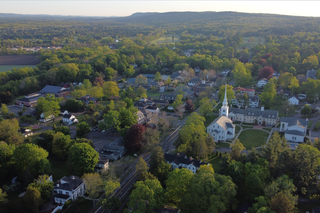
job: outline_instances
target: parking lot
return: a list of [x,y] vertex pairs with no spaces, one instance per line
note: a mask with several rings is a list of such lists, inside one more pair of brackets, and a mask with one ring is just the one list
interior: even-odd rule
[[[18,112],[22,110],[23,107],[16,105],[9,105],[8,108],[10,113],[15,113],[16,115],[17,116],[18,116]],[[35,109],[30,107],[26,107],[26,111],[22,114],[25,115],[34,115],[35,113]]]
[[119,138],[122,138],[119,133],[114,134],[109,131],[105,132],[101,132],[97,131],[95,132],[90,132],[87,136],[86,138],[92,140],[94,145],[96,149],[99,149],[103,147],[103,145],[111,143],[115,140]]

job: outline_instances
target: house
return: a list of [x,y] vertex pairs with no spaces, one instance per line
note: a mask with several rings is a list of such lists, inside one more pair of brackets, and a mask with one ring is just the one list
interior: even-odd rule
[[43,112],[40,116],[39,121],[40,122],[46,122],[54,119],[54,115],[50,115],[46,117],[45,116]]
[[306,95],[304,94],[298,94],[298,99],[301,100],[305,100],[306,99]]
[[188,86],[193,86],[199,83],[201,83],[201,79],[197,77],[192,78],[188,83]]
[[249,97],[249,107],[252,108],[258,108],[259,106],[259,96],[258,95],[256,96]]
[[221,141],[226,141],[226,140],[234,138],[235,134],[235,126],[232,121],[232,120],[228,118],[229,108],[227,100],[227,86],[226,84],[225,91],[225,96],[223,102],[223,104],[220,110],[219,117],[214,120],[207,128],[207,134],[211,135],[214,139],[216,142]]
[[312,79],[317,79],[316,75],[317,71],[313,69],[312,70],[308,70],[306,74],[307,79],[311,78]]
[[288,102],[289,101],[291,105],[299,105],[299,99],[294,96],[290,96],[292,97],[288,98]]
[[[169,75],[161,75],[161,80],[163,81],[167,81],[167,80],[169,77]],[[171,79],[171,78],[170,77],[170,79]]]
[[156,105],[150,105],[145,108],[145,109],[147,113],[149,112],[153,114],[158,114],[160,110],[159,109]]
[[164,86],[160,86],[159,91],[159,92],[163,93],[161,92],[165,92],[166,88],[166,86],[162,85]]
[[161,100],[166,100],[170,102],[168,103],[171,103],[175,101],[176,95],[174,94],[161,94],[159,98]]
[[196,73],[200,72],[200,67],[195,67],[194,70]]
[[155,105],[162,107],[168,106],[169,105],[169,101],[167,100],[154,99],[151,101],[153,101]]
[[99,160],[94,169],[95,172],[101,173],[103,171],[107,170],[109,167],[109,160],[107,159],[101,160],[103,159],[99,159]]
[[99,153],[99,156],[103,159],[108,158],[106,159],[113,160],[117,160],[121,158],[126,152],[126,148],[123,146],[117,144],[119,143],[112,142],[114,143],[106,144],[104,145],[102,149]]
[[134,103],[134,107],[138,108],[138,110],[144,109],[148,106],[146,102],[142,101],[138,101]]
[[220,77],[227,77],[229,74],[231,70],[223,70],[220,74],[219,73]]
[[79,99],[76,99],[82,101],[84,105],[88,105],[90,102],[91,100],[95,105],[97,102],[97,98],[91,97],[90,95],[86,95],[84,96]]
[[154,81],[149,83],[148,82],[149,88],[149,89],[154,88],[156,88],[156,90],[160,90],[160,87],[164,86],[164,83],[161,81],[158,82]]
[[17,132],[20,132],[26,139],[28,136],[32,136],[33,135],[33,131],[31,129],[19,128],[21,129]]
[[277,80],[280,76],[280,73],[275,71],[274,72],[272,76],[272,79],[274,76]]
[[173,73],[170,75],[170,78],[172,81],[176,79],[180,76],[181,76],[182,71],[177,71]]
[[137,121],[138,124],[142,124],[146,123],[146,116],[143,112],[139,110],[137,113],[138,118]]
[[76,176],[72,176],[68,177],[64,176],[64,177],[54,183],[54,188],[53,195],[55,203],[62,204],[71,199],[72,200],[77,200],[78,198],[79,197],[84,195],[86,191],[86,187],[84,182],[85,181]]
[[68,125],[70,125],[74,123],[78,123],[78,121],[75,116],[69,113],[64,115],[63,116],[63,121],[62,119],[63,123],[64,123]]
[[308,123],[308,120],[301,119],[289,117],[282,117],[280,120],[281,124],[280,125],[280,132],[284,132],[285,134],[285,138],[286,138],[288,142],[297,142],[302,143],[304,140],[304,138],[306,135]]
[[185,168],[191,170],[194,174],[199,169],[201,165],[208,165],[207,163],[197,160],[196,160],[191,157],[188,158],[184,153],[178,153],[177,155],[167,154],[166,153],[164,157],[166,162],[171,164],[173,169],[180,168],[178,169]]
[[202,81],[198,83],[194,86],[193,85],[193,90],[195,95],[199,95],[199,93],[205,91],[205,89],[209,87],[213,87],[214,86],[214,82],[202,80]]
[[70,93],[70,89],[68,88],[55,86],[47,85],[40,91],[40,93],[45,95],[48,94],[53,94],[57,97],[64,97],[66,96]]
[[263,78],[259,80],[256,85],[258,88],[263,88],[268,82],[269,81],[265,78]]
[[232,121],[248,123],[256,123],[260,125],[273,126],[278,123],[278,118],[279,112],[274,110],[264,110],[264,106],[261,106],[261,109],[251,108],[240,109],[238,108],[230,108],[230,112],[228,116]]
[[32,93],[25,96],[26,97],[16,100],[16,104],[22,107],[24,106],[29,107],[33,107],[37,104],[37,100],[42,96],[38,93]]
[[175,86],[173,85],[169,85],[167,86],[166,87],[166,91],[174,91],[175,90]]
[[255,96],[255,89],[251,88],[253,89],[249,89],[240,87],[235,87],[234,89],[233,87],[233,91],[236,93],[238,93],[242,94],[246,93],[248,97],[252,97]]

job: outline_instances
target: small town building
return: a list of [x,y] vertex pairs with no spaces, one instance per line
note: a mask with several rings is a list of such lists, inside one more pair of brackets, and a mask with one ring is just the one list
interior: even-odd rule
[[97,98],[91,97],[90,95],[86,95],[84,96],[79,99],[76,99],[82,101],[84,105],[88,105],[91,101],[95,104],[97,103]]
[[70,125],[74,123],[78,123],[78,121],[75,116],[69,113],[64,115],[63,116],[63,121],[62,119],[63,123],[64,123],[68,125]]
[[50,121],[54,119],[54,115],[45,116],[43,112],[40,116],[39,121],[40,122],[46,122]]
[[269,81],[265,78],[263,78],[259,80],[256,85],[257,85],[258,88],[263,88],[268,82]]
[[176,97],[176,95],[174,94],[161,94],[159,97],[160,100],[166,100],[170,102],[168,103],[171,103],[175,101]]
[[236,93],[238,93],[242,94],[246,93],[248,97],[252,97],[255,96],[255,89],[251,88],[253,89],[249,89],[240,87],[235,87],[234,89],[233,87],[233,91]]
[[109,160],[107,159],[99,159],[98,163],[97,164],[94,169],[94,171],[100,173],[107,170],[109,167]]
[[102,160],[106,158],[110,160],[117,160],[121,158],[126,152],[126,148],[123,146],[117,145],[119,144],[112,142],[114,143],[106,144],[104,145],[102,149],[99,153],[99,154]]
[[183,153],[178,153],[177,155],[169,154],[165,154],[165,156],[164,157],[166,162],[171,164],[173,169],[179,168],[177,169],[185,168],[191,170],[194,174],[199,169],[201,165],[207,165],[209,164],[198,160],[193,159],[192,157],[188,157]]
[[55,86],[47,85],[40,91],[40,93],[45,95],[48,94],[53,94],[57,97],[64,97],[66,96],[70,93],[70,89],[68,88]]
[[288,98],[289,103],[292,105],[299,105],[299,99],[297,97],[293,96],[292,96]]
[[21,127],[19,131],[26,139],[28,136],[32,136],[33,135],[33,131],[30,129],[22,128]]
[[26,97],[16,100],[16,104],[22,107],[24,106],[29,107],[33,107],[37,104],[37,100],[42,96],[38,93],[32,93],[25,96]]
[[197,77],[192,78],[188,83],[188,86],[193,86],[199,83],[201,83],[201,79]]
[[311,78],[312,79],[317,79],[316,75],[317,71],[318,70],[311,69],[313,70],[308,70],[306,74],[307,79]]
[[280,120],[281,124],[280,125],[280,132],[284,132],[285,134],[285,138],[286,138],[288,142],[296,142],[300,143],[304,142],[304,139],[306,135],[308,123],[308,120],[303,119],[299,119],[290,117],[282,117]]
[[77,200],[78,198],[79,197],[84,195],[86,191],[86,187],[84,182],[85,181],[76,176],[72,176],[68,177],[64,176],[64,177],[54,183],[54,190],[53,195],[55,203],[62,204],[71,199],[72,200]]

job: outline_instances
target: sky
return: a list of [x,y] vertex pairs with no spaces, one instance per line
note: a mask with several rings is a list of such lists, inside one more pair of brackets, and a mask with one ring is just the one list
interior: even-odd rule
[[135,1],[137,0],[127,1],[122,0],[114,1],[108,0],[92,1],[64,0],[66,1],[50,0],[37,0],[39,1],[17,0],[0,0],[0,13],[31,14],[65,15],[80,16],[128,16],[137,12],[162,12],[185,11],[230,11],[254,13],[266,13],[286,15],[307,16],[320,17],[319,9],[320,5],[320,1],[278,1],[274,0],[264,1],[227,1],[229,0],[223,1],[171,1],[167,0],[159,1],[152,0],[144,1]]

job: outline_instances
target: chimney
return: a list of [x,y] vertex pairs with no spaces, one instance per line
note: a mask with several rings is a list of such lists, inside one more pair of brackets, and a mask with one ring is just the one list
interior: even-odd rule
[[264,106],[261,106],[261,111],[264,111]]

